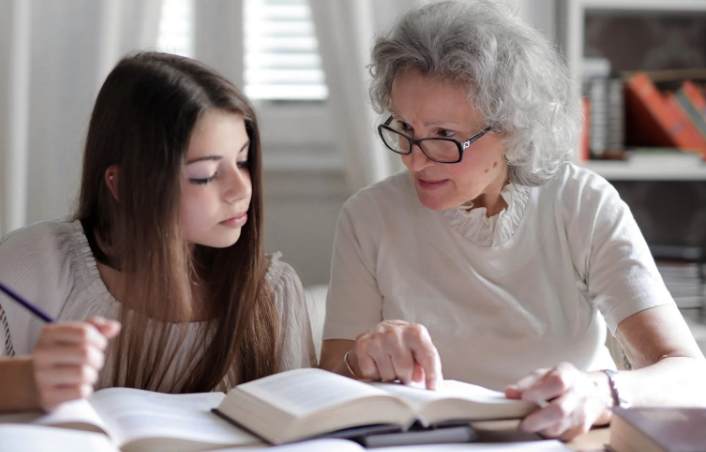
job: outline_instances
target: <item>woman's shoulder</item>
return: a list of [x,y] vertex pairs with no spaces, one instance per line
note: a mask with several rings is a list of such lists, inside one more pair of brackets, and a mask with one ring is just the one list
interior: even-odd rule
[[559,169],[553,178],[544,184],[543,191],[563,204],[573,206],[578,202],[582,203],[586,207],[591,204],[603,202],[607,199],[619,199],[617,192],[613,186],[603,177],[591,170],[576,164],[565,162]]
[[273,292],[276,303],[280,309],[296,304],[297,301],[304,298],[304,294],[301,280],[292,266],[281,259],[282,255],[279,251],[269,256],[269,266],[265,276],[266,281]]
[[388,177],[380,181],[361,189],[351,196],[344,204],[343,210],[353,210],[369,208],[374,206],[376,208],[393,209],[404,204],[399,201],[416,196],[407,171],[403,170]]
[[0,240],[0,265],[10,263],[14,259],[49,258],[60,259],[67,256],[71,248],[76,245],[77,237],[77,232],[80,232],[80,224],[66,219],[38,222],[11,232]]

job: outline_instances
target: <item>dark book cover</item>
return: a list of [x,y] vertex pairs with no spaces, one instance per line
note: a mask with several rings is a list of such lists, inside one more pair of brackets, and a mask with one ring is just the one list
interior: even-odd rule
[[706,452],[706,408],[669,408],[665,407],[649,408],[631,408],[625,409],[615,408],[611,425],[610,447],[617,452],[632,452],[633,450],[675,452]]

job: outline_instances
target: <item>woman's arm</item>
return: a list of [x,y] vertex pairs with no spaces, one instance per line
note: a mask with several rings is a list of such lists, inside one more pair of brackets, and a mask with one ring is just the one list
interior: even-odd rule
[[619,372],[621,396],[636,406],[654,406],[667,405],[690,406],[706,406],[706,391],[703,384],[706,379],[706,360],[695,341],[681,314],[673,303],[641,311],[623,320],[618,326],[616,336],[621,344],[634,370]]
[[[691,406],[706,407],[706,392],[703,388],[703,383],[706,379],[706,360],[699,349],[679,311],[673,303],[647,309],[631,315],[619,324],[616,334],[635,370],[620,372],[616,379],[621,398],[636,406]],[[570,363],[563,363],[549,370],[540,369],[506,390],[507,396],[541,404],[549,400],[548,405],[525,418],[520,427],[524,430],[567,440],[586,432],[594,425],[601,425],[610,421],[613,407],[616,403],[607,375],[603,372],[580,372]]]
[[359,334],[355,341],[338,339],[325,341],[322,350],[321,367],[345,376],[374,381],[393,381],[399,379],[402,383],[425,382],[427,389],[435,389],[439,381],[443,380],[440,357],[436,348],[433,344],[427,329],[421,324],[412,324],[399,320],[390,320],[381,322]]
[[120,327],[119,323],[99,318],[94,318],[86,322],[62,323],[47,325],[42,331],[38,344],[31,356],[4,358],[0,359],[0,406],[0,412],[41,410],[50,411],[66,401],[86,397],[92,393],[93,387],[104,364],[104,352],[110,339],[118,334]]

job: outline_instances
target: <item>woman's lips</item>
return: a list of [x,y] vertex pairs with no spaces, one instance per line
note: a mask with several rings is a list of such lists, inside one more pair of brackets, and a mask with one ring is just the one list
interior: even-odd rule
[[248,216],[246,211],[244,213],[226,220],[219,223],[222,225],[232,228],[241,228],[247,221]]
[[448,181],[448,179],[438,180],[426,180],[421,178],[417,178],[418,185],[424,190],[431,191],[440,188],[445,185]]

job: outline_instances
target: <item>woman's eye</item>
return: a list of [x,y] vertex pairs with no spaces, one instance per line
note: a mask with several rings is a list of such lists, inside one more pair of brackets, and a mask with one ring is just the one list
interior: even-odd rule
[[194,184],[201,185],[209,183],[215,180],[215,173],[213,176],[205,178],[191,178],[190,177],[189,182]]
[[250,166],[250,161],[238,161],[237,164],[238,168],[243,169],[248,169],[249,171],[251,164]]
[[441,137],[448,138],[455,136],[456,134],[455,132],[448,130],[440,130],[438,133]]

